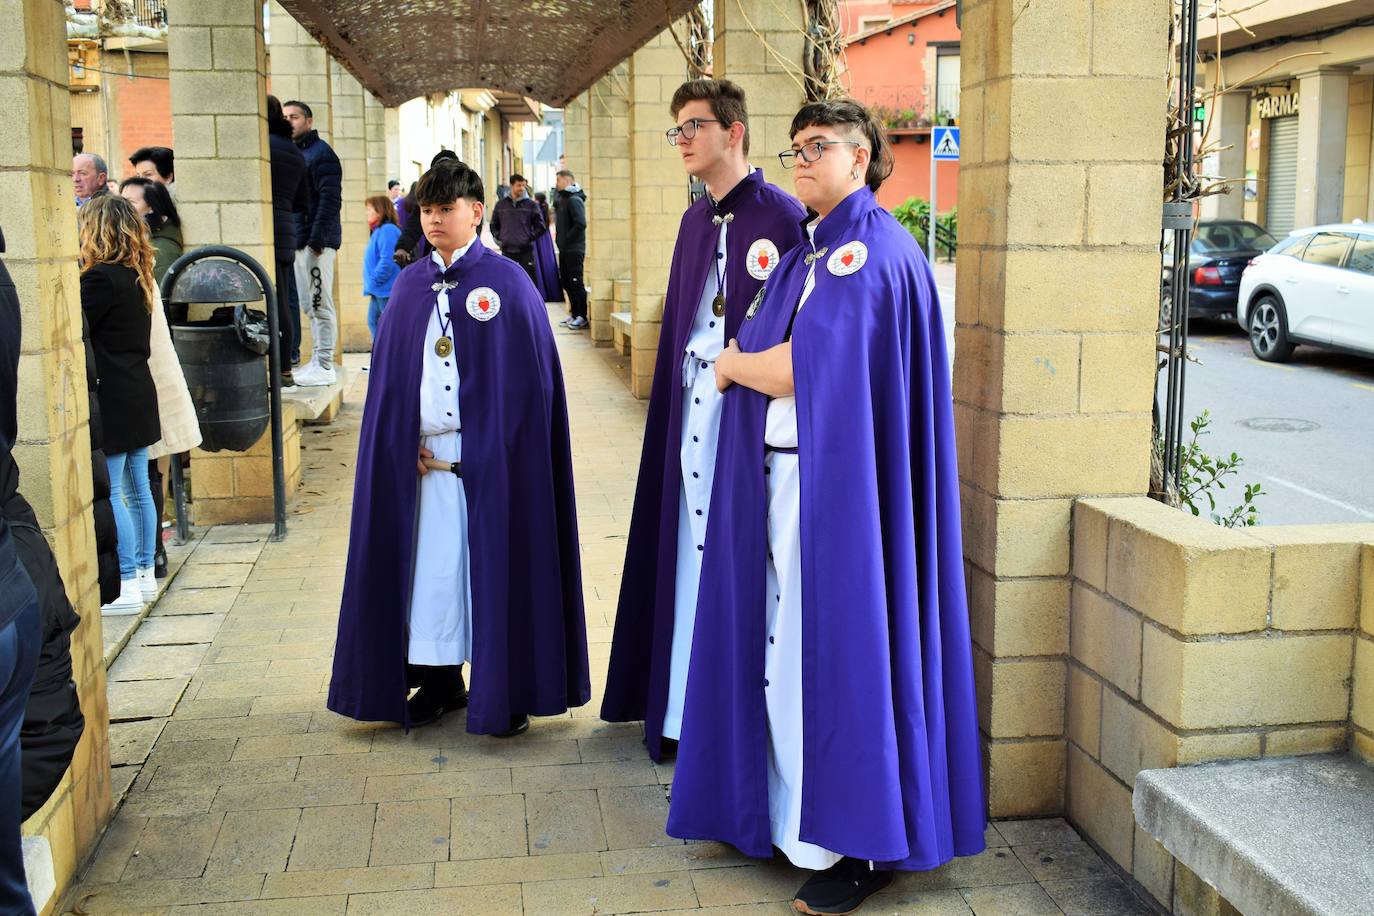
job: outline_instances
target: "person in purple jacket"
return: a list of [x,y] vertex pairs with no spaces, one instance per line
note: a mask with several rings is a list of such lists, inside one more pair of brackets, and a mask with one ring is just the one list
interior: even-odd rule
[[396,211],[390,199],[384,195],[376,195],[365,200],[365,209],[370,232],[369,243],[365,252],[363,275],[363,291],[369,298],[368,325],[375,341],[379,322],[388,302],[393,284],[400,269],[393,258],[401,232]]

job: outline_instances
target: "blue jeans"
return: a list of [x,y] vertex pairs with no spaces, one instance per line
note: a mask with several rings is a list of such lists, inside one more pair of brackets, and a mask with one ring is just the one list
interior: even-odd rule
[[0,913],[28,916],[34,913],[23,866],[21,830],[21,798],[22,780],[20,731],[29,694],[41,648],[41,627],[39,606],[36,597],[12,622],[0,629]]
[[383,311],[386,307],[390,297],[369,296],[370,300],[367,319],[369,328],[374,340],[376,336],[378,323]]
[[123,453],[106,455],[111,482],[111,501],[115,517],[118,541],[117,547],[122,580],[136,578],[137,570],[153,567],[158,525],[149,482],[147,448],[140,448]]

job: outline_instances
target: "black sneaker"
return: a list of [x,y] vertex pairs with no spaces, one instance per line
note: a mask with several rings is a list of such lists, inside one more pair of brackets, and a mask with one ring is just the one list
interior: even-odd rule
[[838,916],[855,912],[873,894],[887,887],[893,879],[893,872],[886,870],[873,870],[867,861],[845,857],[829,868],[816,873],[799,889],[792,905],[798,912],[812,916]]
[[510,727],[505,731],[493,734],[492,737],[499,738],[509,738],[517,736],[524,733],[529,729],[530,721],[528,715],[513,715],[510,719]]

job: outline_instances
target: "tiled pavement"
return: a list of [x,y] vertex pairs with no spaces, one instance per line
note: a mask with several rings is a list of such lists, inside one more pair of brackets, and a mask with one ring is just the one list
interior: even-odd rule
[[[719,844],[677,842],[663,833],[671,771],[647,760],[636,728],[599,721],[600,683],[591,703],[562,718],[536,720],[529,735],[507,742],[467,735],[460,714],[407,735],[397,728],[354,723],[323,708],[345,557],[355,447],[366,374],[358,372],[339,420],[303,434],[304,485],[293,506],[285,542],[266,542],[266,526],[220,527],[203,533],[171,587],[109,669],[115,793],[124,799],[70,906],[76,913],[331,914],[596,914],[662,911],[782,915],[803,874],[784,864],[754,862]],[[1001,822],[988,830],[989,850],[929,874],[904,874],[864,910],[874,914],[1120,914],[1149,912],[1063,821]],[[564,331],[561,342],[571,404],[592,671],[605,670],[645,408],[628,396],[620,358]]]

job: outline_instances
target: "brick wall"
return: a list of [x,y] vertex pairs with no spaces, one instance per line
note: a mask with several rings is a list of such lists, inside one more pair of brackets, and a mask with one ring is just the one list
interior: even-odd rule
[[[106,74],[106,85],[112,94],[113,119],[117,129],[118,150],[110,150],[112,177],[124,178],[134,174],[127,157],[134,151],[144,146],[160,146],[173,147],[170,89],[168,77],[167,55],[156,53],[130,53],[136,78],[131,78]],[[122,70],[123,53],[105,54],[105,69]]]

